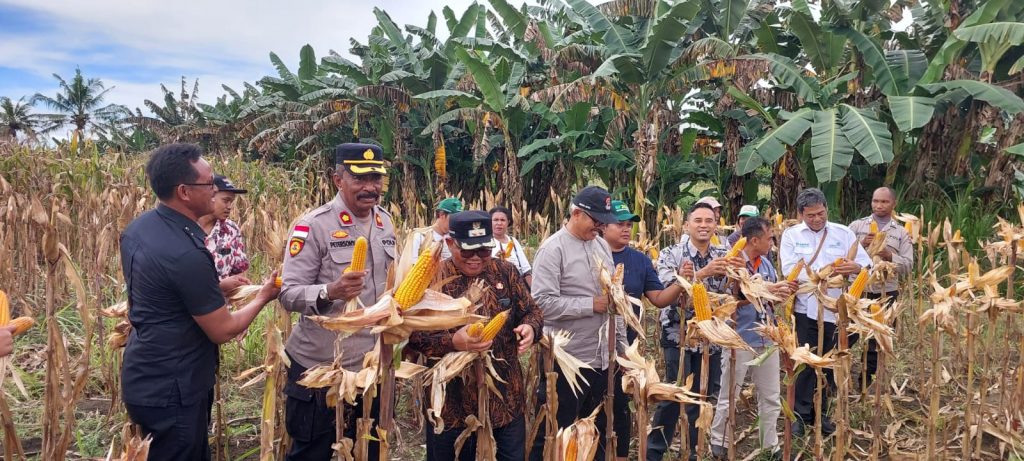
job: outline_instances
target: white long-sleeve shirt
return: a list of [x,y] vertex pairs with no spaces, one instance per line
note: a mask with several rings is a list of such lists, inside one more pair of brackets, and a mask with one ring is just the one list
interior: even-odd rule
[[[803,222],[788,229],[783,233],[779,247],[779,252],[783,274],[788,274],[801,258],[806,261],[812,270],[817,271],[833,263],[840,258],[845,258],[851,246],[856,244],[857,252],[854,262],[864,267],[871,267],[871,260],[864,249],[859,243],[854,232],[846,226],[828,221],[825,227],[816,232],[812,230]],[[793,312],[806,314],[810,319],[818,319],[818,301],[813,293],[796,295]],[[838,316],[825,308],[823,320],[835,324]],[[839,297],[843,290],[837,288],[832,288],[827,291],[828,297]],[[825,238],[821,251],[813,262],[811,260],[823,238]],[[802,271],[797,280],[803,282],[808,280],[807,273]]]

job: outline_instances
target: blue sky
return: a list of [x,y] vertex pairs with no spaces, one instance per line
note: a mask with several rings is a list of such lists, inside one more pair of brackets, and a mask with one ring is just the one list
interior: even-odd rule
[[386,10],[398,24],[424,25],[431,9],[438,13],[446,4],[460,14],[472,0],[425,1],[407,0],[247,0],[179,0],[174,2],[143,0],[0,0],[0,95],[15,99],[40,92],[50,95],[57,93],[56,73],[69,80],[78,66],[86,77],[100,78],[111,90],[107,101],[141,108],[144,99],[159,100],[162,96],[160,83],[175,91],[185,75],[190,90],[194,79],[199,78],[199,101],[211,103],[222,93],[221,83],[240,89],[243,81],[253,82],[265,75],[276,74],[267,54],[274,50],[293,70],[297,65],[299,48],[309,42],[321,57],[331,49],[347,55],[350,36],[363,42],[376,21],[372,11],[375,6]]

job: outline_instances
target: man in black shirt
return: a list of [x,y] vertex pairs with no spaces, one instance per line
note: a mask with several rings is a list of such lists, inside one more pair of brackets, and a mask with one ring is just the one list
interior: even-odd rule
[[205,234],[197,223],[197,218],[212,212],[212,198],[216,191],[211,165],[201,157],[201,148],[190,144],[171,144],[155,149],[145,168],[150,184],[160,202],[156,209],[145,212],[133,221],[121,234],[121,259],[129,306],[128,315],[132,328],[124,353],[122,371],[122,394],[128,415],[144,435],[152,435],[149,460],[209,460],[208,428],[219,345],[242,333],[266,304],[276,298],[279,290],[274,286],[274,273],[250,303],[234,312],[229,311],[220,288],[212,256],[205,248]]

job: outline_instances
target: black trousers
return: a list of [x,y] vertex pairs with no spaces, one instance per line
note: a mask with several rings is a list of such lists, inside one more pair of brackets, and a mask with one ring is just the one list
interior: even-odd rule
[[[558,404],[556,418],[559,429],[570,426],[578,419],[587,417],[599,406],[603,404],[607,389],[607,370],[581,370],[582,375],[586,382],[581,379],[579,383],[581,390],[579,395],[575,394],[569,385],[562,372],[556,362],[554,371],[558,374],[556,389]],[[546,423],[542,420],[528,458],[532,461],[543,461],[546,429]],[[595,420],[599,434],[599,445],[594,460],[603,460],[605,456],[606,415],[602,409]],[[537,405],[538,410],[547,401],[546,386],[543,377],[537,390],[538,394]],[[620,429],[620,423],[614,421],[617,433]],[[538,359],[542,360],[542,354],[538,354]],[[616,414],[614,418],[619,419],[620,414]],[[542,413],[538,413],[538,417],[542,417]]]
[[[646,461],[661,461],[671,444],[671,439],[675,432],[679,417],[681,404],[673,402],[657,402],[651,424],[652,430],[648,437]],[[701,369],[704,353],[684,351],[683,363],[684,383],[687,376],[693,376],[693,392],[698,392],[702,378]],[[709,400],[713,405],[719,395],[721,376],[721,351],[710,353],[708,372],[708,391]],[[679,347],[663,348],[666,366],[664,382],[673,383],[677,381],[680,357]],[[688,441],[691,457],[695,457],[698,432],[696,425],[700,407],[696,405],[686,405],[685,409],[688,420]]]
[[[805,367],[797,377],[794,384],[795,388],[795,401],[793,410],[803,423],[813,425],[818,411],[822,411],[822,421],[828,421],[827,416],[836,387],[835,377],[832,368],[823,369],[826,380],[821,399],[823,408],[815,408],[813,402],[817,384],[815,370],[810,367]],[[811,319],[805,314],[795,313],[795,328],[799,345],[808,344],[813,351],[817,348],[818,340],[818,327],[816,319]],[[825,321],[822,328],[823,346],[821,351],[814,351],[818,355],[824,355],[836,348],[838,343],[838,329],[836,324]],[[851,348],[856,343],[858,335],[848,335],[848,344]]]
[[[182,405],[179,394],[171,398],[172,404],[164,407],[156,407],[125,404],[128,415],[132,422],[139,426],[142,438],[152,436],[148,460],[153,461],[193,461],[198,460],[207,461],[211,459],[208,428],[210,424],[213,399],[213,389],[192,405]],[[175,395],[178,392],[175,386]]]
[[[869,338],[865,348],[865,366],[862,372],[863,375],[857,380],[856,384],[858,387],[862,386],[866,387],[872,383],[877,372],[878,366],[878,342],[873,338]],[[886,309],[890,309],[897,299],[898,291],[884,293],[890,300],[881,308]],[[880,293],[873,293],[865,292],[864,297],[870,299],[879,299],[884,295]]]
[[[286,457],[288,461],[326,461],[332,459],[334,452],[331,446],[336,442],[336,410],[327,406],[326,399],[327,388],[311,389],[297,383],[306,369],[289,356],[291,361],[284,390],[286,396],[285,417],[286,430],[292,439],[292,445]],[[347,406],[344,436],[356,442],[356,420],[362,416],[364,402],[360,395],[353,406]],[[371,439],[368,448],[368,456],[370,460],[377,460],[379,451],[379,444]],[[374,398],[371,403],[371,413],[376,421],[379,420],[379,398]],[[376,436],[375,423],[369,435]]]
[[[455,450],[456,440],[465,428],[456,428],[444,430],[439,434],[435,434],[432,426],[428,419],[425,424],[426,436],[426,461],[433,461],[473,461],[476,457],[476,434],[469,437],[463,445],[458,457],[456,457]],[[524,417],[520,416],[504,426],[493,428],[493,435],[496,445],[496,460],[501,461],[524,461],[525,455],[526,430]]]

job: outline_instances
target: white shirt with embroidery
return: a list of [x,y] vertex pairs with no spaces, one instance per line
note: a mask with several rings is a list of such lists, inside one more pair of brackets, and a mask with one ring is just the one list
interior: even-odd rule
[[[828,221],[825,227],[816,232],[810,229],[804,222],[791,227],[783,233],[779,247],[779,252],[783,274],[788,274],[801,258],[816,272],[841,258],[845,258],[851,246],[856,244],[857,252],[854,262],[864,267],[871,267],[871,260],[864,249],[859,243],[854,232],[846,226]],[[794,306],[794,313],[802,313],[815,320],[818,318],[818,300],[813,293],[797,294]],[[824,308],[823,320],[835,324],[838,318],[834,312]],[[838,288],[830,288],[826,294],[830,297],[837,298],[843,291]],[[797,280],[802,283],[808,280],[806,272],[802,271]],[[811,261],[823,237],[825,241],[817,257]]]

